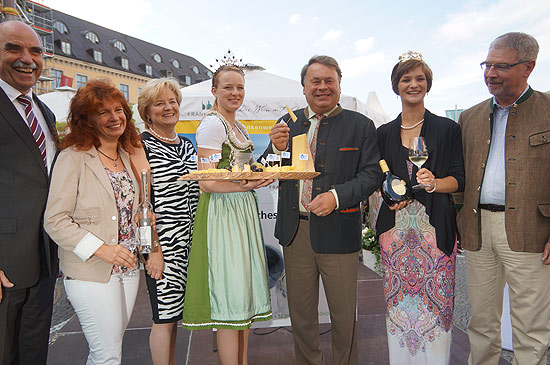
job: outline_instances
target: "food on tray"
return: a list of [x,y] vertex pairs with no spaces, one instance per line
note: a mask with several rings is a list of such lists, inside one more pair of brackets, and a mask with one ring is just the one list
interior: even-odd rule
[[286,105],[286,108],[289,114],[289,115],[293,121],[294,122],[296,122],[297,118],[293,111],[287,106],[289,105]]
[[262,164],[258,162],[253,162],[250,167],[252,172],[262,172],[264,171],[266,167]]

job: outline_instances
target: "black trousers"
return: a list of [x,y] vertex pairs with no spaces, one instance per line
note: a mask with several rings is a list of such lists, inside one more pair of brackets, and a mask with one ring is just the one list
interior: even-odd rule
[[7,290],[3,288],[3,297],[0,306],[0,365],[6,365],[26,364],[31,365],[47,364],[47,357],[49,336],[53,305],[53,296],[56,277],[52,278],[47,271],[43,269],[39,280],[33,287],[19,289],[15,288]]

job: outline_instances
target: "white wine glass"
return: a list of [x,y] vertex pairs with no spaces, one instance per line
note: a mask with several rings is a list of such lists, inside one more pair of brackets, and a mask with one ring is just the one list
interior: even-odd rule
[[[410,161],[420,169],[428,158],[428,152],[427,147],[424,140],[424,137],[414,137],[410,139],[409,146],[409,151],[408,155]],[[413,185],[413,189],[423,189],[430,186],[426,184],[422,184]]]

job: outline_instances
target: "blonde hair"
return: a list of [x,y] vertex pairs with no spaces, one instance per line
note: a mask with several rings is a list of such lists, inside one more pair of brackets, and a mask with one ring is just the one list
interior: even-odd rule
[[147,114],[147,108],[158,98],[160,94],[166,90],[172,91],[174,93],[178,106],[181,104],[182,96],[179,83],[173,78],[161,78],[157,79],[152,79],[147,82],[143,88],[138,98],[138,111],[147,128],[152,128],[152,123]]

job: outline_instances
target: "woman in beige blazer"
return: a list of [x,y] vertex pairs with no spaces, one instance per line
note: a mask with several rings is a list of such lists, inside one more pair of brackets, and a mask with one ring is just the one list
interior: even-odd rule
[[45,215],[45,229],[59,247],[60,267],[63,273],[66,293],[76,312],[89,345],[89,354],[87,364],[121,364],[122,339],[134,306],[139,284],[139,268],[137,260],[137,240],[134,219],[139,203],[139,184],[131,167],[130,154],[139,154],[142,147],[131,119],[131,111],[124,97],[116,87],[108,82],[95,80],[89,82],[78,91],[71,102],[68,126],[71,132],[62,140],[62,150],[53,169],[51,185]]

